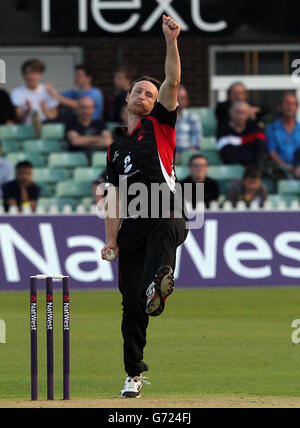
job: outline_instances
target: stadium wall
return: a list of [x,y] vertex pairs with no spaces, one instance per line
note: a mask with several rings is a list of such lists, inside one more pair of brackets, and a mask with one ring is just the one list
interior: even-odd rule
[[[246,287],[299,285],[300,275],[300,238],[299,227],[300,213],[296,211],[268,212],[242,212],[206,213],[204,228],[197,230],[191,230],[184,245],[179,248],[177,256],[176,283],[178,287],[219,287],[242,286]],[[1,275],[0,290],[20,290],[28,288],[29,278],[32,274],[67,274],[71,276],[72,288],[87,288],[104,289],[117,287],[117,263],[111,263],[101,260],[101,250],[104,246],[105,236],[104,221],[95,216],[79,215],[39,216],[0,216],[0,269]]]

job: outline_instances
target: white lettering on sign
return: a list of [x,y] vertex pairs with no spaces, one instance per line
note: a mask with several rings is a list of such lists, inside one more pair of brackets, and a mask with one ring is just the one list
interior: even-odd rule
[[[300,258],[300,249],[295,248],[288,245],[292,242],[300,244],[300,232],[286,232],[277,236],[274,242],[274,246],[278,253],[283,256],[287,258],[292,259],[297,261],[299,266]],[[280,265],[280,271],[283,276],[291,278],[300,278],[300,267],[294,267],[284,265]]]
[[[266,241],[260,236],[254,233],[242,232],[233,235],[226,240],[224,247],[224,257],[229,268],[236,274],[245,278],[256,279],[266,278],[272,275],[271,265],[267,265],[263,267],[256,267],[250,268],[241,263],[241,261],[252,260],[260,261],[267,260],[272,260],[273,256],[271,249]],[[249,244],[255,247],[254,249],[242,250],[237,248],[242,244]]]
[[[82,247],[90,247],[93,251],[85,251],[77,252],[68,257],[65,264],[66,269],[70,276],[78,281],[85,282],[95,282],[100,280],[105,281],[112,281],[114,280],[111,264],[106,262],[103,262],[100,257],[101,251],[105,244],[102,240],[92,236],[80,235],[82,236],[74,236],[67,239],[67,244],[69,248]],[[96,269],[90,271],[84,270],[79,265],[84,263],[96,263]]]
[[8,282],[18,282],[21,280],[16,255],[16,248],[28,260],[36,267],[38,272],[55,272],[60,273],[61,271],[57,248],[54,235],[53,229],[51,224],[45,223],[39,225],[39,229],[42,246],[44,253],[44,258],[10,225],[2,223],[0,226],[0,246],[5,273]]
[[[102,11],[107,10],[115,11],[126,10],[142,10],[142,0],[115,1],[113,0],[106,1],[102,0],[90,0],[91,13],[94,20],[100,28],[109,33],[121,33],[126,32],[134,28],[137,24],[141,17],[141,14],[136,12],[131,14],[127,21],[118,24],[109,22],[103,17]],[[149,32],[153,27],[161,18],[162,14],[166,14],[172,16],[181,26],[183,31],[188,31],[189,27],[172,4],[174,0],[156,0],[157,6],[151,13],[144,23],[141,28],[141,32]],[[208,32],[216,32],[221,31],[227,28],[227,23],[222,20],[216,23],[206,23],[202,17],[200,12],[201,4],[201,0],[191,0],[191,5],[187,8],[191,10],[191,17],[193,22],[198,29]],[[88,18],[89,4],[88,0],[78,0],[78,28],[80,32],[88,32]],[[41,0],[42,20],[42,31],[47,32],[51,31],[51,0]]]

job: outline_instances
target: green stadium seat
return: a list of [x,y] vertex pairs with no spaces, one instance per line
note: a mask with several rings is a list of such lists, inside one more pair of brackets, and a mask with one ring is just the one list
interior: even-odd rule
[[89,210],[92,205],[93,205],[94,201],[92,197],[84,197],[86,198],[82,198],[81,203],[87,211],[88,210]]
[[48,162],[50,168],[70,168],[83,167],[88,166],[88,160],[86,154],[82,152],[76,152],[72,153],[68,152],[64,152],[60,153],[54,153],[50,154]]
[[189,175],[189,168],[186,166],[177,166],[175,170],[176,174],[177,180],[180,181],[188,177]]
[[59,197],[68,198],[66,197],[75,198],[82,198],[87,196],[91,196],[92,192],[92,188],[91,183],[85,182],[76,182],[69,180],[70,181],[66,181],[58,183],[56,187],[56,196]]
[[73,211],[76,209],[78,202],[75,200],[71,198],[62,198],[44,197],[40,197],[38,201],[38,207],[42,207],[48,211],[51,206],[55,205],[57,206],[59,211],[61,211],[62,210],[64,206],[69,205],[72,207]]
[[19,140],[32,139],[36,137],[33,129],[31,126],[23,125],[2,125],[4,126],[0,126],[0,139],[6,139]]
[[34,171],[34,179],[36,182],[43,183],[48,183],[53,184],[58,183],[58,182],[67,180],[70,178],[69,175],[68,171],[66,169],[58,168],[35,168]]
[[25,141],[24,146],[24,150],[27,152],[35,152],[47,154],[57,152],[62,152],[64,149],[60,143],[59,141],[47,140],[28,140],[30,141]]
[[274,194],[275,192],[275,188],[274,184],[272,180],[268,178],[263,178],[263,183],[266,187],[267,189],[269,194]]
[[74,172],[74,180],[77,182],[88,182],[90,183],[96,180],[100,174],[104,172],[104,168],[76,168]]
[[49,197],[54,196],[54,191],[52,186],[48,184],[44,183],[36,182],[37,185],[40,186],[41,190],[40,196],[43,197]]
[[213,166],[209,167],[208,172],[208,176],[211,178],[219,181],[220,180],[230,181],[236,179],[242,179],[244,174],[244,168],[240,165],[222,165],[218,166]]
[[213,136],[209,136],[207,137],[203,137],[201,141],[201,149],[205,151],[217,151],[217,142],[215,137]]
[[293,201],[298,200],[300,199],[297,196],[293,195],[269,195],[268,200],[269,202],[270,200],[275,208],[279,203],[283,201],[286,203],[287,207],[290,207]]
[[117,122],[107,122],[106,125],[108,129],[109,129],[112,134],[116,133],[115,132],[115,129],[121,125]]
[[47,124],[42,126],[41,135],[41,139],[54,139],[61,140],[64,138],[65,134],[65,125],[61,123],[56,123],[54,124]]
[[201,120],[203,131],[204,136],[215,136],[217,131],[217,120],[216,118],[214,109],[209,107],[205,108],[200,108],[194,107],[196,108],[190,108],[189,110],[197,114]]
[[2,150],[2,154],[5,155],[9,153],[22,151],[23,147],[23,143],[19,141],[9,140],[2,140],[1,142]]
[[279,194],[284,195],[300,195],[300,180],[281,180],[280,182],[279,180],[278,190]]
[[34,167],[41,167],[45,166],[46,163],[44,158],[41,154],[37,153],[36,153],[35,153],[15,152],[17,153],[9,153],[6,157],[6,159],[14,165],[15,165],[20,162],[24,161],[28,161],[32,163]]
[[185,166],[189,165],[190,158],[196,154],[204,155],[207,159],[209,165],[221,165],[222,163],[218,152],[214,151],[207,151],[203,150],[199,151],[185,150],[186,151],[182,152],[181,159],[181,164]]
[[98,153],[94,153],[92,159],[92,166],[95,168],[106,168],[106,161],[107,153],[105,152],[96,152]]

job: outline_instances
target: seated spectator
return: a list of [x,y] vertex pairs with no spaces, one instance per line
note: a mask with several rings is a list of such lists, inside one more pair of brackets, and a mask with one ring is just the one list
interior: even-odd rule
[[14,176],[14,173],[12,165],[5,159],[1,157],[2,153],[2,146],[0,141],[0,197],[2,197],[2,185],[6,183],[7,182],[12,180]]
[[17,118],[20,123],[31,125],[33,121],[38,117],[39,120],[43,122],[47,120],[52,120],[57,118],[58,114],[58,103],[49,93],[45,85],[40,82],[45,71],[46,67],[41,61],[34,59],[25,62],[22,67],[22,72],[25,83],[26,84],[14,89],[11,94],[11,99],[13,104],[16,108]]
[[84,97],[90,97],[94,102],[94,107],[93,120],[98,120],[102,119],[103,113],[103,107],[104,101],[102,92],[99,88],[93,87],[93,75],[91,71],[86,67],[81,65],[75,67],[75,83],[76,89],[65,91],[60,94],[53,86],[50,82],[47,83],[47,87],[50,94],[62,105],[68,108],[72,109],[72,113],[78,109],[79,100]]
[[5,90],[0,88],[0,125],[11,124],[15,122],[16,118],[16,114],[14,105],[12,103],[10,98],[8,94]]
[[177,143],[176,148],[177,152],[180,153],[184,150],[188,149],[195,150],[199,150],[202,136],[202,127],[201,122],[198,116],[194,113],[188,110],[187,109],[189,105],[189,97],[187,91],[183,85],[180,86],[178,93],[178,119],[176,125],[176,139]]
[[249,102],[248,101],[248,93],[246,88],[243,83],[235,82],[228,90],[228,99],[224,102],[219,102],[216,109],[216,114],[218,122],[218,137],[221,128],[225,125],[229,123],[230,119],[230,109],[233,103],[237,101],[244,101],[248,102],[249,106],[249,119],[261,124],[262,121],[265,115],[269,113],[270,109],[265,106],[256,106]]
[[8,212],[10,207],[14,206],[18,207],[18,208],[21,213],[24,207],[30,206],[33,212],[36,210],[36,206],[40,193],[40,187],[36,185],[33,181],[33,166],[29,161],[24,161],[17,164],[16,169],[16,179],[8,182],[2,186],[4,207],[5,211]]
[[266,156],[266,137],[264,131],[258,126],[256,122],[249,120],[249,107],[248,103],[241,101],[237,101],[230,107],[230,120],[229,124],[224,124],[220,131],[219,139],[217,143],[217,147],[220,152],[221,158],[225,164],[241,164],[247,166],[247,165],[260,164]]
[[66,123],[66,136],[69,143],[69,149],[72,151],[85,151],[90,158],[93,152],[97,150],[106,150],[112,142],[112,136],[110,132],[103,121],[97,121],[93,120],[94,107],[94,103],[92,99],[88,97],[83,97],[78,101],[77,116],[70,118]]
[[133,81],[134,74],[132,69],[128,66],[124,66],[126,65],[120,67],[115,71],[114,76],[114,90],[106,96],[105,101],[105,120],[110,121],[122,122],[122,118],[121,113],[122,108],[126,102],[126,97],[129,90]]
[[295,170],[295,167],[299,161],[295,157],[297,149],[300,149],[300,124],[296,119],[298,107],[298,101],[295,95],[291,93],[286,93],[283,98],[280,109],[280,118],[267,127],[267,139],[270,156],[275,163],[288,169],[293,174]]
[[[198,202],[202,202],[197,200],[196,183],[204,183],[204,201],[207,208],[212,201],[217,201],[219,197],[219,187],[218,182],[208,177],[207,178],[208,166],[208,162],[205,156],[196,154],[191,157],[189,164],[190,172],[190,176],[179,183],[183,186],[186,183],[192,183],[192,200],[189,200],[186,194],[184,195],[187,202],[191,203],[194,210],[196,207]],[[184,186],[182,190],[184,193]]]
[[296,150],[294,155],[295,169],[294,173],[295,177],[300,179],[300,148]]
[[228,191],[226,196],[226,200],[230,201],[235,208],[239,200],[240,201],[244,201],[248,208],[253,201],[257,201],[262,208],[268,196],[268,192],[266,187],[262,181],[262,171],[258,167],[253,166],[246,168],[244,175],[243,180],[235,180],[232,184]]

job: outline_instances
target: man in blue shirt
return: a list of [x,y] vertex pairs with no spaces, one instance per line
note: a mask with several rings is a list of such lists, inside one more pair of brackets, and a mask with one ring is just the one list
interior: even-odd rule
[[294,173],[296,164],[295,157],[295,153],[300,147],[300,123],[296,120],[296,116],[298,108],[298,101],[296,97],[293,93],[288,93],[284,95],[281,105],[280,112],[281,114],[279,119],[270,125],[267,129],[267,135],[268,147],[272,160],[276,163],[288,169],[289,172]]
[[80,65],[75,67],[75,84],[78,89],[71,90],[65,91],[60,94],[53,86],[50,82],[47,83],[47,87],[48,91],[54,98],[58,100],[60,104],[71,109],[76,110],[78,107],[78,102],[81,98],[85,97],[89,97],[94,101],[95,109],[93,116],[93,120],[98,120],[102,119],[103,114],[104,98],[101,90],[98,88],[92,86],[93,82],[93,75],[84,65]]

